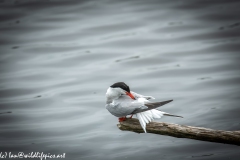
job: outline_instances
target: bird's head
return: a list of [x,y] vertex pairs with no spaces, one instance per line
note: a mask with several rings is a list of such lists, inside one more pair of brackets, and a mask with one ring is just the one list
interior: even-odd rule
[[106,94],[107,98],[113,99],[117,99],[121,96],[124,95],[128,95],[130,98],[135,99],[135,97],[131,94],[129,86],[124,83],[125,82],[118,82],[116,83],[115,83],[109,87]]

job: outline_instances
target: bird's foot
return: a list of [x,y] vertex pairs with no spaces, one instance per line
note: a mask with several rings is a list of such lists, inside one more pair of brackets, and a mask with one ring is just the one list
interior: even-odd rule
[[126,117],[120,117],[119,120],[119,122],[125,121],[126,119]]

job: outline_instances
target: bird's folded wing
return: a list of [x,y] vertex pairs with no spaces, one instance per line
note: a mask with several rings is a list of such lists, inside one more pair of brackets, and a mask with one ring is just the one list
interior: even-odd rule
[[136,99],[141,98],[144,96],[142,95],[141,95],[135,92],[131,91],[131,93]]
[[168,101],[156,102],[145,102],[145,104],[144,105],[148,107],[146,108],[137,108],[130,114],[134,114],[142,112],[149,110],[151,110],[166,104],[174,100],[166,100]]
[[131,92],[137,100],[139,98],[144,98],[148,100],[152,99],[156,99],[154,97],[150,96],[145,96],[132,91]]
[[131,114],[134,110],[139,109],[144,110],[142,109],[147,109],[148,107],[143,105],[143,103],[135,102],[137,103],[131,103],[125,102],[127,103],[121,102],[123,103],[117,102],[119,103],[114,103],[108,104],[106,105],[106,109],[112,114],[118,117],[123,117]]

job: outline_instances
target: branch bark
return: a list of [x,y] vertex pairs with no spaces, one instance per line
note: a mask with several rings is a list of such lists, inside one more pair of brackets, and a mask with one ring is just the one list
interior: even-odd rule
[[[187,138],[205,141],[230,144],[240,145],[240,131],[231,131],[215,130],[206,128],[181,125],[169,123],[159,122],[150,122],[146,127],[147,132],[156,134],[165,135],[171,136],[179,138]],[[121,124],[117,124],[118,128],[121,130],[128,131],[132,131],[138,133],[142,133],[144,132],[138,120],[139,119],[131,118],[133,119],[128,119],[125,121],[119,123]]]

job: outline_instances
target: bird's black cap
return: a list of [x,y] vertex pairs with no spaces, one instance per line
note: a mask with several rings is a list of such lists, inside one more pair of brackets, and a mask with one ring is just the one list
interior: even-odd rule
[[119,82],[115,83],[109,87],[116,88],[120,88],[130,93],[130,89],[128,85],[127,85],[123,82]]

